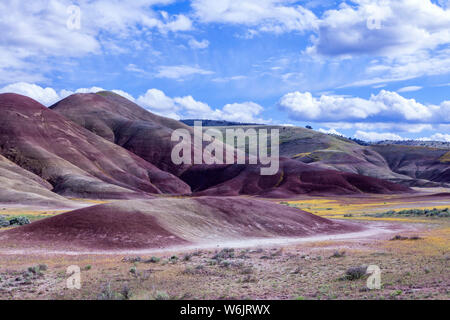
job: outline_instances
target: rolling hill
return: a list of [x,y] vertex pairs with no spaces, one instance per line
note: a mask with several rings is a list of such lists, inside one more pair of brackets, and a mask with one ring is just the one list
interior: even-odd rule
[[197,244],[209,244],[220,241],[231,241],[259,238],[282,237],[299,237],[350,232],[363,230],[362,226],[344,222],[331,221],[301,210],[265,201],[245,198],[213,197],[202,197],[190,199],[162,199],[122,201],[80,209],[35,222],[25,226],[0,233],[1,243],[14,243],[19,246],[24,243],[27,247],[38,247],[43,246],[48,250],[62,248],[69,250],[87,249],[92,250],[143,249],[162,248],[178,245]]
[[133,198],[158,193],[189,193],[191,188],[172,174],[163,171],[132,153],[109,141],[89,131],[33,100],[24,96],[13,94],[0,94],[0,101],[0,154],[22,168],[33,173],[52,185],[51,190],[61,195],[72,197],[101,198]]
[[[367,177],[356,177],[359,172],[354,175],[338,172],[332,167],[321,168],[296,161],[283,160],[284,168],[275,176],[259,176],[259,166],[245,165],[217,165],[213,166],[205,165],[187,165],[177,166],[172,164],[171,153],[174,144],[171,140],[172,131],[179,128],[188,130],[192,133],[191,128],[177,121],[157,116],[140,107],[136,104],[114,93],[106,92],[100,92],[96,94],[77,94],[67,97],[49,108],[54,111],[112,142],[132,152],[163,170],[166,170],[178,176],[189,185],[197,194],[220,195],[233,195],[242,194],[272,196],[291,196],[298,194],[326,192],[330,194],[346,194],[367,192],[382,193],[409,191],[408,189]],[[311,171],[309,181],[305,176]],[[307,179],[306,183],[299,180]]]
[[50,207],[71,207],[71,203],[67,199],[52,192],[52,185],[38,176],[18,166],[4,157],[0,155],[0,203],[5,204],[23,204]]
[[96,94],[74,94],[49,107],[54,111],[107,140],[124,148],[151,163],[162,170],[177,174],[185,169],[185,166],[175,166],[171,160],[171,151],[174,144],[171,140],[172,130],[182,128],[192,132],[191,128],[175,120],[158,116],[145,110],[136,104],[112,92],[100,92]]
[[[280,155],[284,157],[289,158],[308,164],[313,167],[363,175],[415,187],[433,187],[446,186],[450,181],[445,173],[449,168],[448,163],[444,163],[439,160],[448,150],[423,147],[422,149],[413,147],[408,148],[400,146],[396,148],[383,145],[363,146],[345,138],[299,127],[283,126],[245,126],[244,129],[252,129],[265,128],[269,130],[278,129],[280,133]],[[402,170],[393,165],[393,160],[389,152],[395,149],[398,156],[403,153],[405,158],[417,161],[422,171],[416,173],[410,170]],[[214,127],[223,132],[228,128],[234,129],[236,127]],[[247,147],[241,144],[240,148]]]
[[373,150],[382,155],[388,164],[391,170],[397,173],[408,176],[414,179],[426,180],[441,183],[445,183],[450,184],[450,151],[443,149],[433,148],[418,146],[394,145],[375,145],[370,147]]

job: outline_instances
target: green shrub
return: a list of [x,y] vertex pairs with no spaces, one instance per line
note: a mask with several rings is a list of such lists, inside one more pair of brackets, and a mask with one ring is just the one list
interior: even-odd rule
[[137,269],[136,266],[134,266],[130,268],[129,272],[134,275],[138,274],[137,273]]
[[146,263],[156,263],[160,262],[160,258],[153,256],[151,258],[143,262]]
[[345,275],[344,278],[348,280],[356,280],[361,278],[365,276],[366,275],[367,267],[368,266],[355,266],[357,267],[352,267],[347,270]]
[[183,257],[183,261],[190,261],[192,257],[192,254],[185,254]]
[[230,259],[234,258],[235,254],[234,253],[234,249],[224,248],[219,252],[215,254],[212,258],[212,259],[217,260],[221,260]]
[[10,226],[10,223],[4,216],[0,215],[0,227],[6,227]]
[[331,258],[340,258],[345,256],[346,252],[344,251],[336,251],[333,253],[334,254],[329,257]]
[[169,300],[170,298],[170,297],[166,292],[162,291],[157,291],[155,295],[155,300]]
[[30,220],[28,218],[21,216],[13,218],[9,221],[10,225],[17,225],[21,226],[23,225],[30,224]]

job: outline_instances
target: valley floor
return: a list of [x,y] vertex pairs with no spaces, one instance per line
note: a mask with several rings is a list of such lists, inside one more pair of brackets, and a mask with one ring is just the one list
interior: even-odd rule
[[[365,232],[348,236],[287,240],[277,240],[257,243],[256,241],[209,245],[148,252],[105,252],[98,254],[51,253],[43,251],[29,252],[0,249],[0,299],[450,299],[450,278],[449,274],[450,251],[450,218],[432,216],[389,213],[412,209],[429,210],[434,208],[438,211],[450,207],[448,196],[431,196],[427,194],[419,194],[412,196],[392,196],[313,198],[278,201],[283,204],[300,208],[331,219],[349,220],[366,225],[378,232]],[[346,275],[349,268],[376,264],[381,270],[381,290],[369,290],[366,285],[367,277],[350,280]],[[5,208],[4,214],[28,215],[32,219],[59,214],[60,210],[21,210],[17,208]],[[78,265],[81,270],[81,289],[67,289],[67,266]]]

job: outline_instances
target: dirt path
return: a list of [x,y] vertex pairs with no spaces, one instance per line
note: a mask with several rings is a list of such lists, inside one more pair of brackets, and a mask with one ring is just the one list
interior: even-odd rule
[[236,240],[202,243],[198,243],[190,245],[151,249],[129,250],[87,250],[71,251],[47,249],[0,249],[0,255],[69,255],[73,256],[80,255],[141,255],[174,252],[185,252],[203,249],[228,248],[243,248],[262,247],[279,246],[281,247],[289,245],[325,241],[356,241],[372,239],[388,239],[390,235],[398,233],[411,232],[415,232],[424,228],[424,224],[414,223],[400,223],[364,221],[354,223],[363,223],[366,229],[364,231],[339,234],[332,234],[308,237],[292,238],[260,238]]

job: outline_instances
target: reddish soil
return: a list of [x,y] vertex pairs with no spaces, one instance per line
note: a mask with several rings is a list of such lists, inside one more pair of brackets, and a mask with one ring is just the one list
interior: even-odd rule
[[38,221],[22,227],[9,230],[0,235],[0,239],[6,234],[6,239],[33,246],[38,244],[49,245],[49,249],[55,245],[67,244],[67,248],[80,247],[96,249],[151,248],[156,248],[185,243],[187,242],[161,227],[153,216],[138,212],[130,213],[125,211],[113,210],[108,206],[99,205],[87,208],[80,209]]
[[102,92],[95,94],[74,94],[64,99],[49,108],[96,134],[130,151],[161,169],[176,174],[183,171],[187,166],[173,164],[171,157],[172,146],[177,143],[171,141],[172,131],[176,129],[184,129],[192,132],[191,128],[178,121],[158,116],[146,110],[134,103],[112,92]]
[[450,167],[449,163],[441,160],[449,150],[416,146],[387,145],[376,145],[370,147],[383,156],[388,164],[392,171],[418,179],[423,179],[446,184],[450,182]]
[[261,238],[292,237],[303,237],[328,234],[337,234],[360,231],[364,228],[358,224],[333,221],[313,215],[301,210],[265,201],[245,198],[223,197],[203,197],[194,199],[163,199],[123,201],[80,209],[42,220],[0,233],[0,239],[3,244],[14,243],[15,248],[20,247],[29,248],[44,247],[49,250],[56,248],[67,250],[88,249],[95,250],[138,249],[162,248],[178,245],[193,243],[203,244],[213,241],[239,240]]
[[408,187],[383,180],[355,174],[321,169],[293,160],[280,158],[280,171],[274,176],[260,176],[260,166],[236,165],[202,165],[194,166],[185,172],[181,177],[185,182],[189,184],[196,195],[221,195],[232,196],[245,194],[250,195],[257,195],[265,197],[282,198],[296,197],[300,194],[319,195],[344,195],[368,193],[384,194],[408,192],[413,192]]
[[132,153],[110,142],[91,132],[31,99],[17,94],[0,94],[0,153],[21,167],[39,176],[50,183],[53,187],[53,191],[65,196],[96,198],[132,198],[145,193],[190,193],[190,187],[172,174],[163,171]]
[[286,197],[302,194],[339,194],[343,195],[359,193],[382,193],[405,192],[410,189],[392,183],[360,175],[322,169],[297,161],[282,158],[281,169],[276,176],[260,176],[260,166],[250,165],[214,165],[178,166],[173,165],[171,159],[171,151],[174,144],[171,140],[172,130],[181,128],[192,132],[191,128],[178,121],[157,116],[149,112],[128,100],[116,94],[109,92],[102,92],[95,94],[77,94],[67,97],[50,108],[91,131],[121,146],[134,153],[163,170],[168,171],[180,176],[192,189],[198,195],[225,196],[231,196],[243,194],[271,197]]

